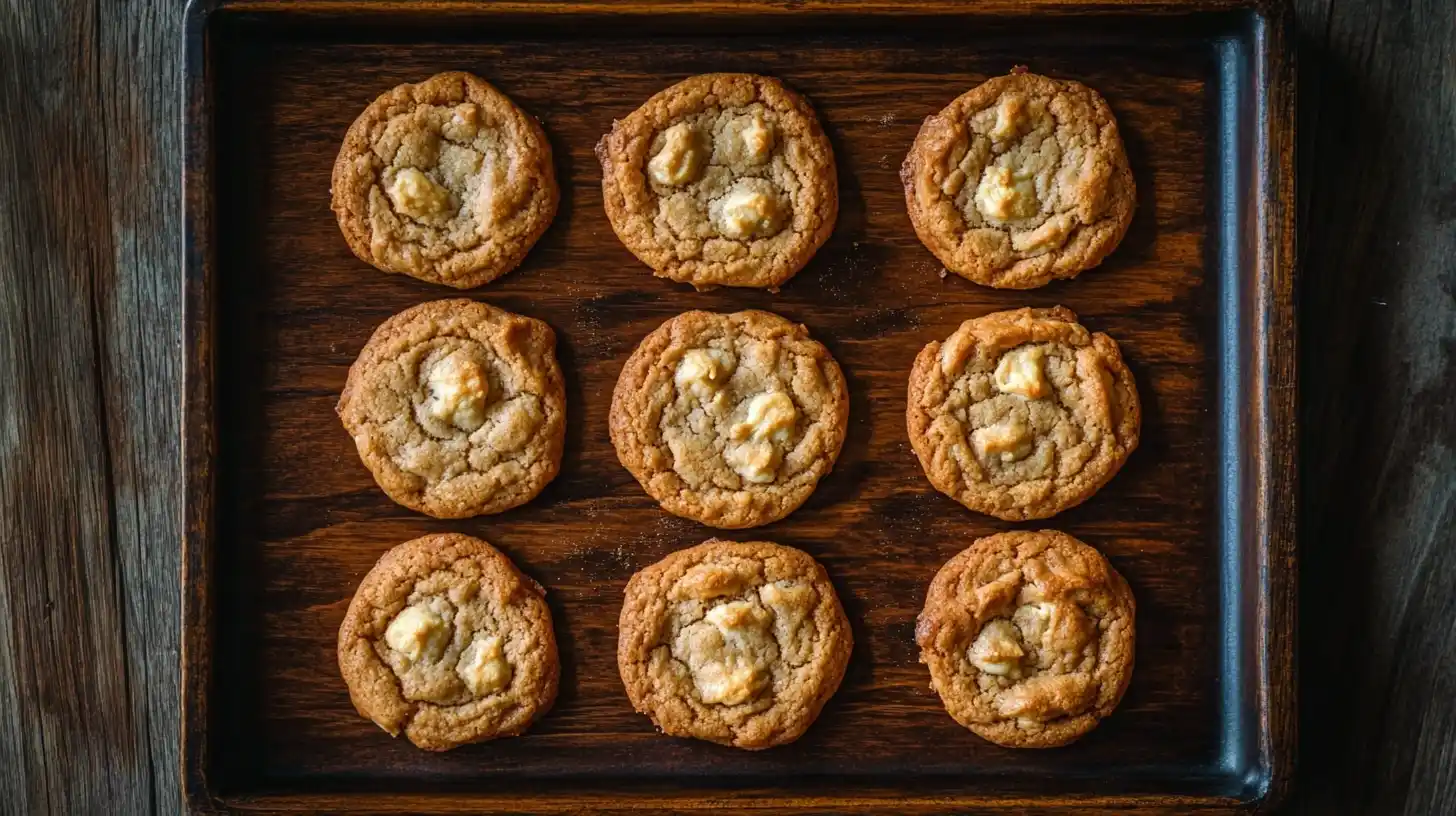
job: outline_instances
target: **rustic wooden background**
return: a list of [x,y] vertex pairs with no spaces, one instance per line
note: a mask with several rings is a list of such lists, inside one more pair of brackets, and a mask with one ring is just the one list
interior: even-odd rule
[[[169,813],[180,809],[177,772],[179,429],[180,0],[9,2],[0,12],[0,376],[0,776],[0,813]],[[1456,604],[1456,168],[1448,148],[1456,126],[1456,18],[1447,2],[1299,1],[1301,352],[1301,752],[1295,812],[1456,812]]]

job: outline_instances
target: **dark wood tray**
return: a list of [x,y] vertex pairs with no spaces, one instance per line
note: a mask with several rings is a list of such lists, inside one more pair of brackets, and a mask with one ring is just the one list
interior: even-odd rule
[[[616,808],[910,810],[982,808],[1103,810],[1268,808],[1289,788],[1294,752],[1294,537],[1293,94],[1284,9],[1210,0],[1192,4],[992,1],[974,4],[855,2],[539,3],[194,2],[187,19],[184,773],[193,811],[596,811]],[[856,647],[846,682],[808,735],[795,745],[756,754],[661,736],[628,704],[614,662],[620,594],[631,572],[713,532],[660,511],[617,462],[607,437],[608,401],[620,367],[643,334],[688,308],[767,308],[804,323],[835,353],[851,382],[851,429],[839,464],[801,511],[751,534],[804,548],[825,563],[853,620]],[[449,68],[478,72],[543,121],[556,152],[564,199],[555,223],[520,269],[470,295],[548,321],[558,333],[571,410],[563,473],[535,502],[499,516],[440,522],[397,507],[376,488],[332,411],[349,365],[377,323],[403,308],[456,292],[373,270],[351,256],[329,209],[330,166],[349,122],[381,91]],[[602,211],[596,139],[655,91],[689,74],[723,69],[775,74],[811,99],[832,138],[840,170],[841,212],[833,238],[780,294],[729,289],[705,293],[655,278],[618,243]],[[910,228],[897,171],[921,121],[966,89],[1015,65],[1085,81],[1105,94],[1119,119],[1138,185],[1139,207],[1126,241],[1100,269],[1027,293],[986,289],[942,272]],[[1118,478],[1088,503],[1041,524],[1013,525],[968,512],[928,486],[905,439],[905,380],[916,351],[973,315],[1025,305],[1064,304],[1121,343],[1145,401],[1144,441]],[[933,573],[975,537],[1015,526],[1062,528],[1104,551],[1131,583],[1139,603],[1136,671],[1122,707],[1087,738],[1065,749],[1013,752],[977,739],[943,712],[913,643],[913,625]],[[392,544],[439,530],[472,533],[493,542],[548,588],[564,661],[561,700],[526,736],[434,755],[390,738],[354,712],[334,661],[336,630],[358,580]]]

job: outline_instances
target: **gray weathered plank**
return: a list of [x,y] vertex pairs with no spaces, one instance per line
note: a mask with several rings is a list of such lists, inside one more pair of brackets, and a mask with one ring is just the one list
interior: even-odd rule
[[1456,16],[1448,0],[1305,1],[1299,4],[1303,34],[1300,58],[1300,144],[1302,319],[1302,586],[1303,770],[1299,785],[1306,812],[1456,813],[1456,537],[1456,165],[1450,150],[1456,130]]
[[4,10],[0,76],[0,173],[5,178],[0,226],[0,368],[5,384],[0,406],[0,525],[7,539],[0,553],[4,677],[0,679],[0,703],[4,704],[0,765],[6,812],[135,813],[149,808],[148,741],[138,726],[136,701],[143,692],[128,669],[127,619],[114,534],[114,473],[107,445],[112,429],[103,398],[108,386],[98,357],[108,341],[97,322],[104,292],[97,283],[114,278],[108,167],[116,158],[107,151],[106,124],[98,109],[104,66],[96,8],[86,3],[16,3]]
[[128,674],[134,723],[149,749],[138,782],[154,811],[169,812],[180,806],[178,767],[179,603],[181,488],[179,457],[181,351],[180,240],[180,130],[181,82],[179,40],[183,3],[128,0],[99,4],[98,34],[102,62],[99,110],[107,152],[107,188],[110,199],[112,274],[97,276],[97,309],[112,479],[113,542],[122,582]]

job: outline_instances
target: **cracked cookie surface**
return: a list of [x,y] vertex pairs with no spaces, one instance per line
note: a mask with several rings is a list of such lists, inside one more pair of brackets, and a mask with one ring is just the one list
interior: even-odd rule
[[455,299],[419,304],[388,319],[374,333],[351,368],[337,410],[362,459],[382,489],[398,504],[438,518],[461,518],[504,511],[529,501],[557,474],[564,444],[565,402],[563,379],[555,357],[555,334],[545,323],[469,300]]
[[394,547],[377,562],[358,587],[338,633],[338,663],[357,711],[395,737],[402,733],[419,748],[436,751],[521,733],[554,703],[558,686],[558,657],[551,619],[542,588],[519,571],[508,557],[483,541],[461,534],[424,536]]
[[838,207],[836,172],[832,150],[809,104],[773,78],[747,74],[709,74],[692,77],[657,94],[625,119],[616,121],[595,149],[603,170],[604,205],[614,230],[630,251],[662,277],[704,288],[718,285],[775,288],[792,278],[832,233]]
[[1115,475],[1139,442],[1141,412],[1135,384],[1115,342],[1105,334],[1088,332],[1068,308],[1001,311],[964,322],[946,341],[927,344],[913,364],[908,390],[907,431],[918,458],[931,484],[970,509],[1007,520],[1043,519],[1085,501]]
[[949,270],[982,285],[1023,290],[1073,276],[1100,263],[1118,245],[1129,226],[1135,203],[1134,182],[1114,117],[1100,94],[1077,82],[1051,79],[1030,73],[1014,73],[984,82],[925,120],[901,170],[910,219],[920,240]]
[[671,319],[645,337],[624,366],[615,389],[610,416],[611,438],[620,461],[667,511],[719,528],[746,528],[781,519],[803,503],[834,464],[846,435],[848,408],[847,386],[840,368],[824,346],[810,338],[807,329],[768,312],[750,311],[727,314],[693,311]]
[[401,85],[380,96],[361,114],[348,131],[334,167],[332,181],[333,208],[348,245],[360,259],[380,269],[458,288],[471,288],[489,282],[517,266],[554,218],[559,199],[550,146],[539,124],[488,83],[464,72],[441,73],[420,83]]
[[853,643],[848,621],[825,571],[813,558],[800,550],[768,542],[730,542],[715,539],[671,555],[631,577],[619,623],[618,666],[632,704],[668,735],[691,737],[746,749],[761,749],[792,742],[806,731],[842,681]]
[[1128,584],[1095,549],[1062,532],[1017,532],[982,537],[946,563],[933,579],[915,632],[922,659],[931,672],[931,685],[956,721],[987,740],[1009,747],[1057,747],[1079,739],[1113,711],[1127,689],[1134,663],[1135,603]]

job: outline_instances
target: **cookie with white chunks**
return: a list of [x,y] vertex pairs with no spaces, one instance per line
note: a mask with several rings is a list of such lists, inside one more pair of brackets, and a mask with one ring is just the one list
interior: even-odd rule
[[981,285],[1024,290],[1073,276],[1100,263],[1120,243],[1131,221],[1136,196],[1133,178],[1114,116],[1101,95],[1081,83],[1021,72],[992,79],[957,98],[941,112],[926,119],[900,171],[911,221],[920,240],[949,270]]
[[666,511],[718,528],[737,529],[761,525],[783,518],[803,503],[834,464],[847,433],[848,393],[843,373],[826,348],[811,338],[806,328],[768,312],[752,311],[724,314],[694,311],[673,318],[645,337],[624,366],[615,389],[610,416],[611,438],[620,461]]
[[377,562],[358,587],[338,633],[338,663],[356,710],[393,736],[403,733],[415,746],[432,751],[448,750],[464,744],[520,734],[551,707],[558,690],[558,657],[550,613],[541,587],[518,570],[509,558],[482,540],[456,534],[423,536],[394,547]]
[[832,233],[838,209],[836,170],[831,146],[808,102],[773,78],[748,74],[708,74],[692,77],[656,94],[628,117],[617,121],[595,148],[603,171],[603,200],[611,224],[624,245],[659,276],[705,288],[722,285],[776,289],[800,270]]
[[800,550],[768,542],[730,542],[715,539],[675,553],[635,574],[628,584],[620,619],[618,660],[621,677],[635,709],[648,715],[665,734],[701,739],[745,749],[762,749],[795,741],[808,729],[842,681],[853,644],[849,624],[825,570],[811,557]]
[[387,495],[402,506],[439,518],[461,518],[504,511],[533,499],[558,472],[564,444],[565,399],[563,378],[555,357],[555,334],[546,323],[463,298],[419,304],[388,319],[376,330],[351,367],[337,410],[363,461]]
[[933,580],[915,630],[922,661],[930,670],[931,684],[954,719],[981,737],[1007,747],[1042,748],[1066,745],[1088,732],[1117,707],[1128,685],[1134,665],[1135,603],[1127,583],[1097,550],[1062,532],[1015,532],[982,537],[945,564]]
[[1136,386],[1116,343],[1105,334],[1088,332],[1069,309],[1059,307],[998,312],[964,322],[946,341],[927,344],[913,364],[907,398],[907,431],[913,448],[931,484],[974,511],[1009,520],[1044,519],[1087,500],[1116,474],[1138,443],[1141,415]]
[[348,130],[332,172],[332,206],[347,244],[360,259],[382,270],[458,288],[472,288],[489,282],[516,267],[555,217],[559,198],[550,145],[539,123],[491,85],[467,72],[449,72],[389,90],[369,105]]

